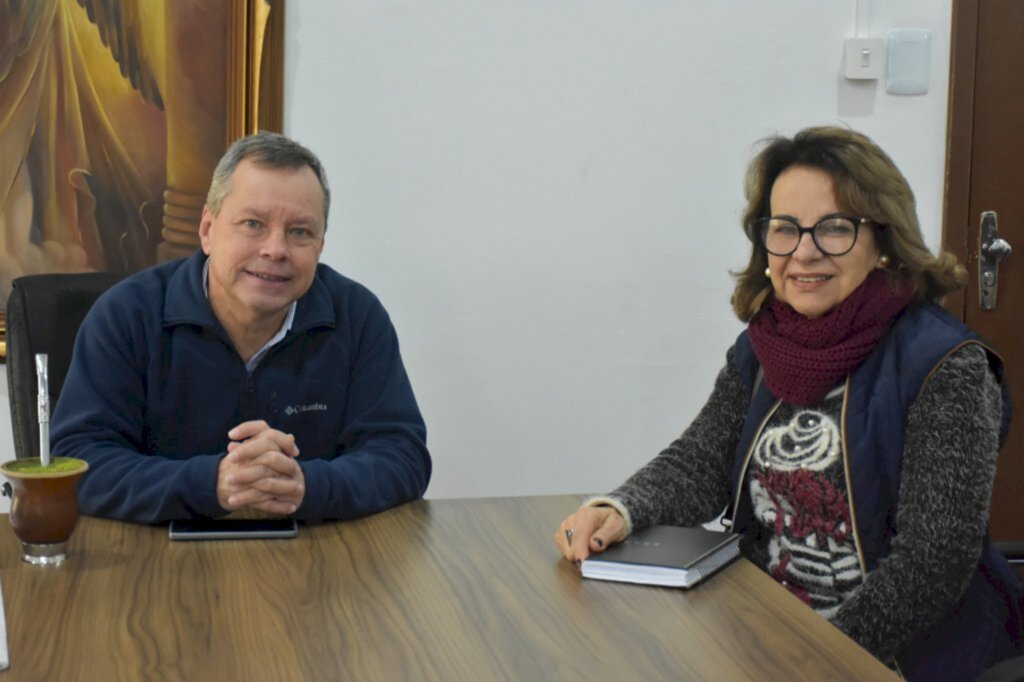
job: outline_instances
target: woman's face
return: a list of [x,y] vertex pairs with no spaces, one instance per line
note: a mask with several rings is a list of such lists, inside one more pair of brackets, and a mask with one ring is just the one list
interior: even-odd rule
[[[787,256],[768,255],[770,276],[775,296],[808,318],[820,317],[839,304],[864,281],[870,272],[877,267],[880,254],[873,227],[862,224],[852,250],[841,256],[824,255],[816,246],[810,234],[803,234],[795,251]],[[774,182],[770,197],[771,213],[773,217],[785,216],[795,220],[800,226],[811,227],[827,215],[842,212],[836,201],[831,177],[824,171],[803,166],[792,166],[783,171]]]

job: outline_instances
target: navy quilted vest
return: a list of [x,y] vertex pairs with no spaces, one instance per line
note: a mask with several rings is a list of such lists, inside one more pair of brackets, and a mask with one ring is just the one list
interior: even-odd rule
[[[903,448],[904,426],[909,408],[936,367],[952,352],[979,339],[962,322],[935,304],[927,303],[913,306],[899,316],[873,353],[848,379],[843,434],[856,536],[864,568],[871,572],[889,552],[894,534]],[[905,649],[897,658],[901,672],[910,679],[972,679],[986,666],[1020,650],[1022,622],[1020,581],[1003,557],[986,541],[979,567],[960,602],[943,619]],[[747,486],[742,485],[752,441],[777,400],[757,377],[759,365],[745,330],[735,342],[735,363],[740,376],[753,389],[757,385],[736,451],[732,476],[732,489],[739,492],[738,504],[733,501],[733,530],[743,533],[753,522]],[[1002,382],[1002,361],[984,345],[994,374]],[[1004,384],[1004,411],[1001,437],[1005,436],[1010,414],[1008,395]]]

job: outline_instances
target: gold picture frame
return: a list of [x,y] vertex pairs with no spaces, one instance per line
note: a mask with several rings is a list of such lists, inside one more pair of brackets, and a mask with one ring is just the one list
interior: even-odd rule
[[13,28],[0,33],[0,362],[6,357],[6,303],[12,279],[27,274],[97,270],[132,271],[191,253],[198,247],[198,225],[212,170],[231,141],[259,130],[283,130],[284,0],[34,0],[28,3],[0,3],[0,25]]

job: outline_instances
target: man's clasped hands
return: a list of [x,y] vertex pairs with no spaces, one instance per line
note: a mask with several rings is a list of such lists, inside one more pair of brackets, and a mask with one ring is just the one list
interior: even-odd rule
[[216,490],[219,503],[224,509],[231,511],[250,508],[274,514],[293,514],[301,504],[305,493],[304,473],[296,460],[300,452],[293,435],[273,429],[263,420],[243,422],[229,431],[228,436],[231,440],[227,447],[228,455],[221,460],[218,471]]

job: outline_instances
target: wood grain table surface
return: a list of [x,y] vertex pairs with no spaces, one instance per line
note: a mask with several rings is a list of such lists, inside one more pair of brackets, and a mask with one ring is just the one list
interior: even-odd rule
[[5,518],[0,519],[0,578],[6,610],[11,665],[0,680],[466,680],[892,680],[893,673],[747,561],[739,560],[691,591],[582,580],[574,566],[561,559],[551,539],[558,522],[579,505],[579,496],[534,497],[420,501],[359,521],[301,527],[298,539],[170,543],[166,526],[147,526],[83,517],[71,541],[69,559],[58,567],[33,567],[20,560],[19,545]]

